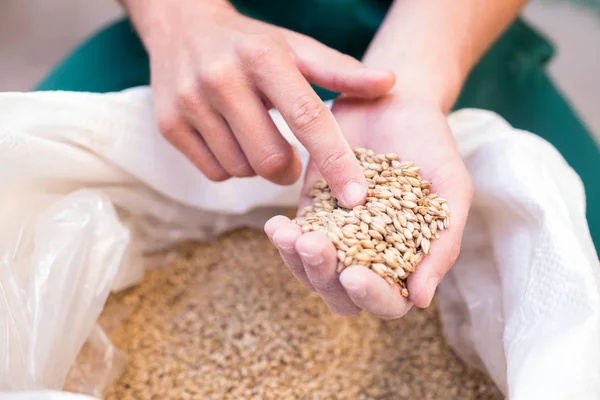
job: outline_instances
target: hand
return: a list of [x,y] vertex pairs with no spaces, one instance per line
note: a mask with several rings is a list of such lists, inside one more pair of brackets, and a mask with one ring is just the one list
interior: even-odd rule
[[[335,103],[334,113],[342,130],[353,147],[366,147],[380,153],[392,152],[400,155],[402,160],[411,161],[421,167],[421,176],[433,183],[432,191],[447,199],[450,210],[450,228],[440,233],[440,238],[432,242],[430,255],[426,256],[416,271],[408,278],[409,299],[402,298],[398,287],[392,287],[374,272],[361,266],[351,266],[340,274],[336,273],[337,262],[335,248],[323,233],[314,232],[303,234],[299,227],[283,216],[274,217],[265,225],[265,231],[280,253],[281,257],[296,277],[308,287],[318,293],[332,310],[343,315],[353,315],[364,309],[386,319],[402,317],[413,304],[426,308],[431,302],[440,280],[453,264],[459,254],[461,239],[472,197],[472,184],[467,170],[458,154],[446,117],[440,109],[427,103],[405,103],[390,97],[373,102],[343,99]],[[312,165],[307,172],[301,208],[311,202],[306,194],[318,176],[318,171]]]
[[366,183],[357,163],[333,116],[310,86],[311,82],[333,91],[365,98],[373,98],[383,95],[393,87],[395,78],[392,72],[367,68],[357,60],[342,54],[306,36],[248,18],[237,13],[227,2],[220,0],[178,0],[176,8],[171,1],[125,0],[149,52],[151,60],[152,84],[159,127],[164,136],[212,180],[219,181],[232,177],[245,177],[257,174],[279,184],[292,184],[300,177],[301,164],[294,150],[280,134],[266,111],[273,105],[279,110],[295,135],[310,153],[314,162],[343,204],[353,206],[363,202],[366,195]]

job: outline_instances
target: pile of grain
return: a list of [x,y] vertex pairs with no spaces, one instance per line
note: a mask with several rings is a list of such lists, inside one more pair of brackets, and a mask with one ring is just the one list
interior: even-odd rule
[[112,311],[125,304],[130,309],[129,318],[110,335],[117,346],[129,354],[125,371],[106,393],[106,399],[349,399],[500,399],[498,391],[486,377],[468,368],[456,358],[443,340],[435,309],[413,310],[402,320],[382,321],[368,314],[350,318],[333,315],[315,293],[309,292],[292,277],[265,236],[255,231],[245,230],[232,233],[212,243],[182,246],[175,261],[165,268],[148,273],[139,287],[111,298],[102,319],[103,324],[110,324]]
[[401,162],[397,154],[376,154],[369,149],[357,148],[354,153],[365,176],[368,186],[368,195],[365,206],[358,206],[353,209],[345,209],[339,205],[325,180],[320,179],[311,190],[309,194],[313,199],[312,203],[300,213],[300,218],[293,221],[301,226],[304,232],[316,231],[325,232],[337,249],[338,265],[338,273],[350,265],[362,265],[371,269],[391,284],[400,284],[402,296],[409,297],[406,281],[410,273],[414,272],[425,255],[429,253],[431,241],[439,237],[439,232],[449,227],[449,209],[445,200],[434,193],[430,193],[430,182],[422,179],[419,174],[419,168],[408,161]]

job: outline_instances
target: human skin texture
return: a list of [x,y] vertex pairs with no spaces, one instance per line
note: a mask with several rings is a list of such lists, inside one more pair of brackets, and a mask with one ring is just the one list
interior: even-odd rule
[[[432,191],[446,198],[451,211],[451,226],[432,244],[431,251],[408,281],[409,299],[402,298],[398,288],[389,285],[372,271],[354,265],[337,274],[334,245],[321,233],[304,233],[284,216],[275,217],[266,224],[265,231],[295,276],[318,293],[332,310],[343,315],[353,315],[364,309],[385,318],[399,318],[413,306],[428,307],[440,281],[456,260],[473,192],[470,177],[458,153],[446,118],[470,70],[483,53],[515,18],[524,4],[525,0],[395,0],[362,61],[358,61],[305,36],[243,16],[224,0],[122,0],[150,55],[152,81],[158,125],[163,135],[209,178],[218,181],[232,177],[261,176],[279,184],[291,184],[301,177],[301,164],[295,151],[280,135],[268,115],[268,109],[274,107],[279,110],[294,134],[307,149],[311,156],[300,207],[307,205],[306,193],[320,174],[324,177],[343,206],[352,207],[363,203],[367,194],[366,182],[352,153],[352,147],[365,147],[381,153],[396,153],[420,166],[423,178],[433,182]],[[330,112],[308,84],[309,82],[342,94]]]

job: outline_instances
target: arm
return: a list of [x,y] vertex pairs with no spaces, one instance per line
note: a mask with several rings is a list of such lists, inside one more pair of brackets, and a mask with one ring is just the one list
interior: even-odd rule
[[[396,75],[396,83],[391,92],[382,98],[366,101],[342,97],[335,102],[333,112],[344,135],[352,145],[369,148],[380,153],[393,152],[421,167],[421,176],[433,183],[433,190],[446,199],[450,209],[450,225],[431,246],[431,251],[408,279],[409,301],[403,299],[397,287],[390,286],[372,271],[360,266],[350,266],[337,275],[335,265],[336,251],[321,232],[306,233],[283,217],[275,217],[266,225],[265,230],[294,274],[309,287],[313,288],[333,310],[343,315],[353,315],[363,309],[385,318],[398,318],[404,315],[412,305],[425,308],[431,303],[438,284],[457,259],[473,193],[471,178],[459,154],[446,117],[460,91],[467,74],[483,53],[516,16],[525,0],[396,0],[362,61],[367,65],[392,69]],[[306,189],[311,187],[319,172],[309,168],[306,175]]]
[[165,137],[212,180],[259,175],[278,184],[291,184],[299,178],[301,171],[300,161],[295,151],[281,135],[269,117],[267,109],[273,106],[279,110],[294,134],[307,149],[322,175],[327,179],[340,201],[347,206],[354,206],[364,201],[367,191],[365,179],[332,113],[326,107],[308,83],[314,83],[331,90],[365,98],[377,97],[388,92],[394,84],[394,75],[389,71],[377,71],[306,36],[248,18],[240,14],[225,0],[121,0],[126,7],[149,54],[154,100],[159,128]]
[[517,16],[522,7],[526,4],[526,0],[439,0],[435,1],[417,0],[396,0],[363,59],[365,65],[388,68],[396,72],[397,80],[393,93],[404,99],[419,99],[437,104],[446,112],[452,107],[470,70],[482,55]]

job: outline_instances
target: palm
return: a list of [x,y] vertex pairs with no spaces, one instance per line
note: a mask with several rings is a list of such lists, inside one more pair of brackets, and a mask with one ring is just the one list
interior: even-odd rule
[[367,147],[377,152],[394,152],[400,155],[403,160],[410,161],[421,167],[424,178],[433,182],[433,190],[451,201],[465,191],[470,192],[470,183],[468,173],[457,151],[450,128],[444,115],[434,108],[422,105],[385,104],[365,107],[363,116],[357,121],[355,115],[362,107],[362,103],[337,103],[338,108],[334,112],[337,120],[351,145]]
[[[404,104],[383,101],[377,102],[364,102],[343,99],[337,102],[333,110],[342,131],[352,147],[365,147],[381,153],[393,152],[400,155],[403,160],[413,162],[420,167],[423,178],[433,182],[432,190],[447,199],[451,212],[451,227],[432,244],[431,255],[424,259],[417,272],[411,275],[408,284],[411,302],[419,306],[428,306],[439,281],[454,262],[460,247],[460,241],[470,203],[472,193],[470,177],[456,149],[453,138],[445,117],[440,111],[426,105]],[[335,268],[335,260],[331,259],[330,265],[322,265],[320,274],[341,282],[334,296],[316,288],[330,307],[339,312],[335,303],[344,303],[344,297],[360,309],[366,309],[385,317],[397,317],[403,315],[411,306],[400,298],[398,291],[384,283],[380,278],[370,271],[359,268],[344,271],[339,277],[332,272]],[[315,234],[303,234],[296,232],[296,246],[305,249],[305,253],[316,252],[335,254],[332,243],[321,244],[323,240]],[[305,188],[309,188],[318,176],[318,172],[310,166],[306,176]],[[359,298],[352,293],[358,286],[364,286],[371,295]],[[310,273],[300,277],[307,285],[311,285]],[[300,202],[301,208],[310,200],[304,195]],[[329,282],[329,290],[337,284]]]

